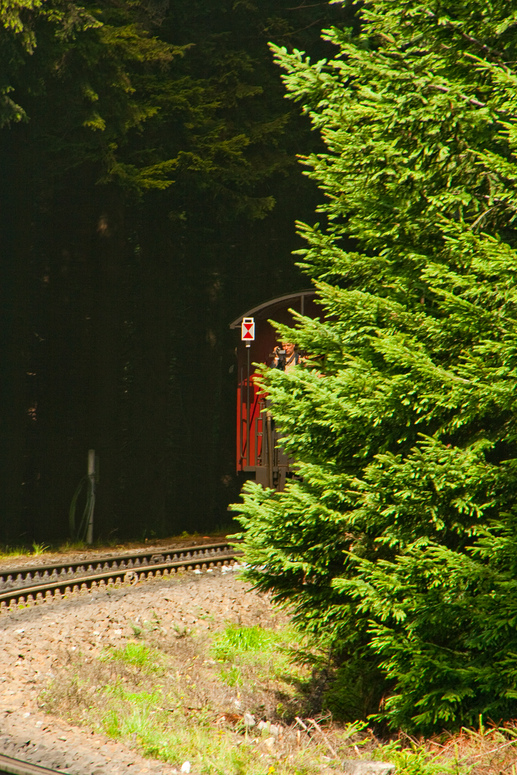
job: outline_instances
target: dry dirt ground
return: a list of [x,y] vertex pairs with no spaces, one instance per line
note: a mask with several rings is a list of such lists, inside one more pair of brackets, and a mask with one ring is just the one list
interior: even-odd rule
[[[174,775],[179,770],[169,764],[145,758],[123,744],[79,725],[79,710],[73,701],[69,704],[69,723],[44,711],[44,690],[52,684],[54,694],[66,696],[69,668],[80,662],[98,664],[100,655],[122,646],[135,636],[135,625],[160,621],[158,637],[174,641],[179,633],[191,630],[211,636],[210,630],[229,624],[248,626],[257,624],[270,629],[283,626],[282,617],[266,597],[255,593],[239,576],[238,570],[196,571],[120,587],[81,593],[66,599],[0,613],[0,753],[75,775]],[[506,735],[496,729],[464,730],[459,734],[426,743],[425,764],[421,748],[397,772],[416,775],[442,772],[459,775],[517,775],[516,733],[513,726]],[[1,566],[38,565],[51,559],[47,556],[1,562]],[[258,697],[259,687],[255,685],[240,710],[241,717]],[[224,701],[231,709],[234,698],[229,688]],[[351,746],[345,758],[355,758],[355,746]]]
[[215,620],[244,624],[266,623],[272,612],[268,599],[255,594],[237,573],[215,569],[211,572],[187,572],[167,579],[143,582],[137,585],[77,594],[71,598],[7,612],[0,614],[0,753],[76,775],[146,775],[171,775],[177,771],[171,766],[141,757],[121,744],[99,734],[93,734],[80,727],[71,725],[44,712],[41,708],[41,693],[67,660],[80,653],[84,659],[94,658],[108,647],[122,644],[133,634],[132,623],[158,616],[164,628],[207,627]]

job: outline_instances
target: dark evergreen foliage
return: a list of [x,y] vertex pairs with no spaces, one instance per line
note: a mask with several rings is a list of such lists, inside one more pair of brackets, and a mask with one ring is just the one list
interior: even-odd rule
[[[347,717],[354,713],[346,698],[358,697],[355,712],[369,712],[391,726],[423,731],[476,723],[480,714],[497,721],[517,716],[515,569],[515,495],[517,487],[515,401],[517,322],[515,46],[517,7],[513,2],[402,3],[374,0],[362,9],[362,33],[335,27],[325,35],[336,47],[333,59],[312,62],[298,51],[275,50],[290,97],[301,103],[325,141],[327,152],[306,157],[304,165],[326,195],[318,225],[299,225],[307,244],[300,261],[319,291],[325,322],[300,319],[295,332],[281,331],[313,356],[308,367],[289,373],[267,372],[265,380],[287,449],[297,462],[301,479],[279,494],[247,484],[241,509],[251,579],[293,607],[299,623],[330,647],[342,672],[330,699]],[[371,690],[372,684],[382,688],[382,702]]]
[[290,260],[290,252],[298,243],[294,226],[295,212],[310,212],[318,196],[311,184],[304,185],[294,154],[319,142],[288,103],[266,42],[271,39],[321,52],[320,28],[344,12],[325,3],[295,6],[285,0],[173,2],[162,0],[122,1],[12,0],[0,6],[0,171],[1,353],[0,438],[2,443],[0,541],[48,541],[67,538],[69,504],[85,471],[88,448],[96,449],[101,463],[95,514],[97,536],[143,536],[213,528],[227,520],[227,504],[239,492],[235,474],[233,340],[227,324],[242,310],[304,282]]

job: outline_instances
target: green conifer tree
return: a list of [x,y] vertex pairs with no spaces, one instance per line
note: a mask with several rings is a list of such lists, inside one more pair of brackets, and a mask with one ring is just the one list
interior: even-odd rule
[[287,451],[297,462],[300,478],[279,494],[248,483],[240,509],[250,576],[261,590],[272,590],[276,599],[292,606],[300,626],[325,640],[341,670],[328,696],[345,717],[371,713],[392,726],[423,731],[477,722],[480,713],[497,721],[517,716],[516,490],[517,264],[515,220],[517,216],[515,147],[517,140],[516,1],[459,0],[455,3],[373,0],[361,10],[361,33],[334,28],[324,34],[337,47],[333,60],[312,63],[301,53],[275,49],[290,98],[299,101],[326,143],[326,152],[303,159],[309,173],[326,195],[318,225],[299,225],[307,244],[300,261],[319,291],[324,316],[318,321],[300,318],[294,331],[279,329],[312,355],[308,366],[286,373],[267,371],[264,378]]

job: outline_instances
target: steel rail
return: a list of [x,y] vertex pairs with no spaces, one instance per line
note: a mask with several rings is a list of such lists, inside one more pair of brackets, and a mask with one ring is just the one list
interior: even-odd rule
[[[152,578],[166,576],[173,574],[180,570],[197,570],[234,562],[242,554],[228,542],[214,544],[193,546],[156,552],[116,555],[88,563],[80,562],[16,569],[9,569],[5,572],[0,572],[0,581],[17,573],[16,586],[0,592],[0,611],[15,605],[43,602],[54,597],[72,594],[76,592],[116,584],[132,584]],[[20,578],[20,571],[25,575]]]
[[53,770],[42,766],[29,763],[24,761],[0,754],[0,775],[63,775],[63,771]]
[[84,576],[112,566],[114,570],[118,569],[119,563],[126,563],[130,568],[134,565],[151,565],[170,557],[174,555],[178,557],[183,553],[188,554],[195,552],[219,551],[231,547],[230,541],[207,544],[196,544],[188,546],[179,546],[164,547],[159,550],[153,548],[131,552],[126,552],[99,557],[95,559],[70,561],[62,560],[58,562],[38,565],[0,568],[0,591],[7,588],[12,589],[48,581],[49,576],[69,576],[81,571]]

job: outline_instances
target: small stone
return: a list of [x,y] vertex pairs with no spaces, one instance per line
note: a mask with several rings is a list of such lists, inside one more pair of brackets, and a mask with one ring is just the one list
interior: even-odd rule
[[366,760],[346,760],[342,762],[343,770],[343,775],[392,775],[395,771],[395,765],[385,762]]
[[252,727],[256,725],[256,721],[253,715],[247,712],[245,712],[243,717],[244,725],[248,727]]

